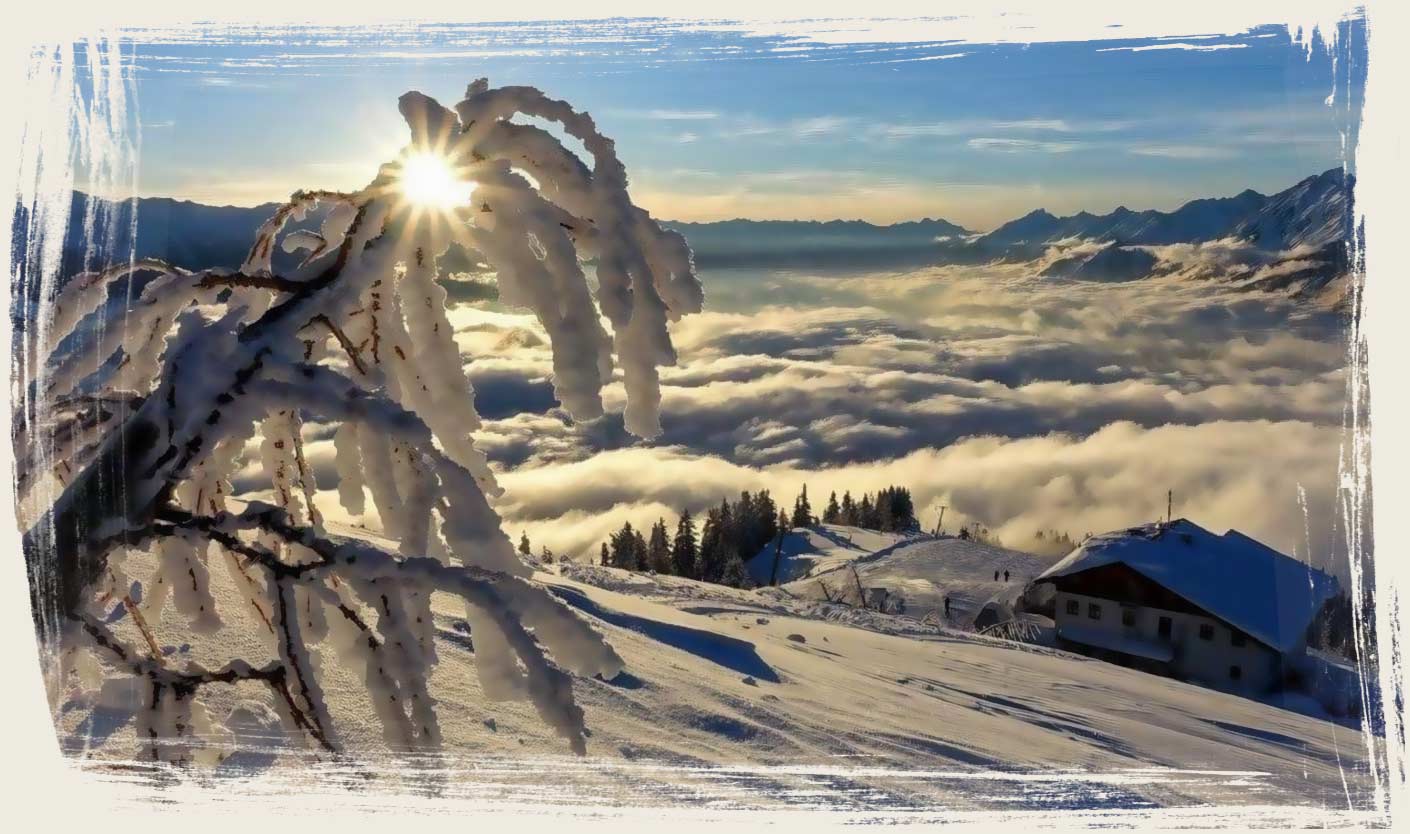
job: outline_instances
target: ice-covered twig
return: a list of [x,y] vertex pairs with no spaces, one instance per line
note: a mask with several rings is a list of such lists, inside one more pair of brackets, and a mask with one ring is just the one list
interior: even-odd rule
[[[91,640],[131,674],[148,679],[156,695],[149,700],[148,710],[161,711],[163,702],[160,696],[163,688],[169,688],[180,699],[190,699],[201,686],[219,683],[229,684],[244,680],[263,681],[282,700],[295,724],[328,752],[337,752],[296,702],[289,685],[287,668],[278,661],[256,667],[243,660],[235,660],[216,670],[206,670],[194,664],[183,671],[167,667],[155,659],[142,657],[119,639],[104,624],[85,614],[76,621]],[[163,722],[148,720],[148,726],[155,726]],[[156,757],[155,746],[152,755]]]
[[[667,323],[700,309],[703,296],[685,242],[633,203],[615,147],[588,115],[527,86],[492,89],[481,79],[453,111],[416,92],[400,99],[415,151],[442,153],[455,171],[476,181],[474,203],[444,211],[408,205],[399,183],[403,160],[393,160],[360,192],[297,191],[260,229],[239,270],[188,271],[146,260],[72,282],[35,329],[42,356],[26,373],[22,433],[46,450],[23,464],[27,486],[41,470],[53,473],[63,489],[24,535],[37,623],[46,642],[60,636],[60,623],[85,616],[92,590],[119,549],[150,545],[159,565],[151,606],[169,594],[194,631],[224,629],[210,588],[208,560],[217,552],[274,639],[281,708],[291,721],[327,748],[338,743],[319,677],[320,644],[327,640],[346,662],[360,664],[390,745],[435,748],[440,739],[428,677],[437,660],[430,603],[433,592],[462,598],[475,635],[477,670],[487,697],[526,697],[575,750],[583,750],[583,722],[567,674],[615,676],[622,662],[597,633],[529,578],[489,501],[501,492],[472,434],[481,424],[439,279],[439,260],[452,241],[476,250],[494,267],[504,301],[531,309],[549,336],[556,396],[579,419],[602,415],[602,391],[620,366],[626,394],[626,429],[647,439],[660,432],[658,368],[676,361]],[[306,418],[333,423],[339,501],[359,516],[370,493],[392,552],[326,535],[315,502],[317,486],[302,444]],[[257,438],[276,507],[251,503],[240,514],[225,511],[241,448]],[[178,679],[152,680],[150,732],[169,733],[200,709]],[[120,320],[103,310],[106,284],[136,270],[155,272]],[[589,156],[581,160],[554,135],[517,117],[547,120],[582,142]],[[306,253],[297,267],[277,275],[272,263],[282,237],[283,251]],[[94,338],[62,340],[90,319]],[[289,227],[323,210],[318,230]],[[596,259],[595,289],[582,262]]]

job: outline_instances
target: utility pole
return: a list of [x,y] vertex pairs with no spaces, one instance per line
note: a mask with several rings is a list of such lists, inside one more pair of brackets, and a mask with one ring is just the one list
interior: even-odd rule
[[1167,523],[1171,523],[1173,520],[1173,489],[1168,491],[1167,498]]
[[944,513],[947,508],[946,505],[941,505],[939,517],[935,530],[935,535],[938,537],[943,527],[943,519]]

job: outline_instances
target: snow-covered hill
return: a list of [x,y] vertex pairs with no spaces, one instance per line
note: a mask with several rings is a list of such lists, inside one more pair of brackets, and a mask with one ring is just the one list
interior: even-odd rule
[[784,584],[823,572],[827,572],[907,540],[908,536],[892,533],[885,533],[841,525],[821,524],[792,530],[784,536],[781,547],[773,543],[767,545],[752,559],[746,563],[746,568],[755,582],[767,586],[774,577],[774,562],[777,554],[778,562],[776,584]]
[[[424,780],[444,794],[556,803],[614,802],[676,807],[794,807],[912,811],[995,809],[1192,807],[1208,803],[1344,807],[1348,796],[1361,804],[1368,789],[1359,732],[1297,713],[1080,657],[790,595],[775,589],[749,591],[599,567],[559,565],[534,576],[608,639],[626,665],[611,681],[577,677],[573,685],[590,729],[587,760],[574,760],[526,702],[487,702],[473,667],[474,640],[457,600],[439,595],[432,600],[440,658],[430,683],[444,732],[446,757],[429,771],[383,755],[383,734],[356,674],[326,659],[318,670],[344,745],[359,761],[359,771],[393,787]],[[853,562],[864,577],[951,582],[950,591],[975,600],[987,594],[986,583],[969,575],[1007,558],[1010,571],[1033,570],[1032,557],[952,539],[890,543],[889,555]],[[275,745],[280,733],[262,687],[213,687],[207,710],[243,748],[217,770],[233,776],[309,765],[307,754]],[[131,711],[140,698],[138,688],[115,678],[95,705],[72,691],[59,697],[65,748],[105,762],[130,756],[136,748]],[[232,654],[258,658],[261,626],[249,607],[238,605],[234,577],[213,573],[222,615],[249,644],[181,644],[190,636],[169,605],[154,630],[171,664],[194,659],[213,664]],[[838,611],[866,618],[861,627],[838,621]],[[118,607],[113,628],[129,628]],[[553,791],[537,787],[552,773]]]
[[[951,598],[950,625],[968,626],[987,602],[993,601],[1012,606],[1027,583],[1055,563],[1055,559],[950,536],[937,538],[927,535],[900,536],[836,525],[820,525],[793,531],[785,537],[778,578],[781,591],[792,596],[816,600],[832,599],[858,604],[858,583],[864,589],[885,588],[886,610],[900,610],[917,620],[932,614],[944,619],[945,597]],[[764,548],[747,566],[753,579],[767,585],[774,557],[773,546]]]

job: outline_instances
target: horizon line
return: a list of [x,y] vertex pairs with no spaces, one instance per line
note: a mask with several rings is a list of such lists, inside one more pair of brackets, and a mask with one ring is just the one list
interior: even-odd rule
[[[795,218],[756,218],[739,216],[714,220],[684,220],[656,217],[657,222],[670,224],[712,225],[735,222],[764,223],[859,223],[879,228],[889,228],[902,225],[930,222],[949,224],[969,234],[987,234],[1009,223],[1041,212],[1051,214],[1046,208],[1039,206],[986,230],[973,229],[940,216],[928,216],[899,220],[889,223],[878,223],[860,218],[835,217],[823,220]],[[113,203],[128,202],[135,200],[164,200],[220,209],[252,210],[268,206],[278,206],[284,203],[280,200],[270,200],[250,205],[208,203],[186,197],[163,195],[135,195],[118,199],[103,196],[74,187],[72,193]],[[1099,216],[1109,215],[1122,210],[1135,213],[1154,212],[1167,214],[1181,209],[1193,202],[1212,199],[1231,199],[1248,192],[1264,197],[1271,196],[1250,188],[1246,188],[1236,193],[1225,196],[1192,197],[1170,210],[1151,208],[1131,209],[1124,203]],[[1348,166],[1344,163],[1303,177],[1278,191],[1286,190],[1306,181],[1339,171],[1346,176],[1354,177]],[[1069,218],[1084,214],[1095,214],[1089,210],[1083,209],[1071,214],[1054,216],[1060,218]]]

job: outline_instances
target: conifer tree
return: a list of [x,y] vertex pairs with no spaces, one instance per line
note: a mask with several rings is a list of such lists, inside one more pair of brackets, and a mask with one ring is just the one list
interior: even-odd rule
[[673,567],[669,539],[666,524],[662,517],[652,528],[650,538],[647,545],[647,568],[659,574],[670,574]]
[[690,578],[698,578],[696,567],[698,551],[695,526],[689,509],[682,511],[672,545],[671,556],[674,573],[679,576]]
[[832,491],[822,517],[822,522],[828,524],[838,524],[841,516],[841,509],[839,505],[835,491]]
[[893,514],[893,491],[889,488],[879,491],[875,507],[876,519],[876,529],[886,532],[890,532],[896,530],[895,518]]
[[755,497],[747,491],[741,493],[739,502],[735,506],[732,514],[735,521],[735,532],[733,553],[743,559],[753,558],[754,553],[751,549],[757,540],[763,525],[757,515],[758,503]]
[[731,530],[734,521],[728,501],[722,500],[721,505],[708,511],[702,531],[698,561],[697,578],[709,582],[719,582],[732,541]]
[[636,543],[637,533],[627,521],[620,530],[610,538],[611,554],[610,563],[613,567],[631,570],[638,570]]
[[523,555],[527,556],[531,554],[531,545],[526,532],[523,532],[518,546],[518,552]]
[[760,520],[760,527],[758,534],[757,546],[753,548],[746,558],[752,558],[759,548],[773,541],[777,534],[778,528],[777,518],[779,514],[779,509],[772,498],[768,490],[762,490],[756,497],[755,513]]
[[857,526],[867,529],[876,529],[875,516],[875,509],[870,494],[866,492],[863,496],[861,503],[858,508],[858,517]]
[[792,520],[792,526],[796,528],[808,526],[812,523],[812,514],[807,494],[807,489],[806,484],[802,488],[801,493],[795,502]]
[[736,555],[739,541],[739,518],[734,509],[727,500],[722,500],[720,510],[720,540],[719,551],[714,560],[714,577],[712,581],[718,582],[728,560],[732,555]]

